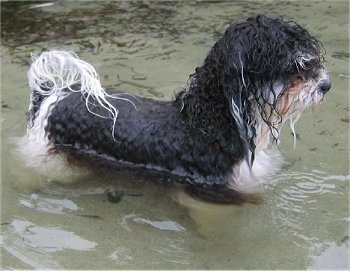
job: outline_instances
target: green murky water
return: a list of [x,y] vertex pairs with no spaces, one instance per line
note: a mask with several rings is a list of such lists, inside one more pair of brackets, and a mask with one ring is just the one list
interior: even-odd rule
[[[189,2],[110,1],[90,2],[62,2],[38,7],[27,2],[2,2],[1,13],[1,107],[1,267],[7,269],[257,269],[349,268],[349,33],[348,1],[301,1]],[[28,105],[29,92],[26,75],[30,61],[30,52],[51,48],[72,50],[96,68],[105,87],[112,87],[144,96],[160,99],[170,99],[174,93],[185,86],[188,76],[201,62],[214,41],[222,34],[227,24],[259,13],[271,15],[280,15],[304,25],[310,32],[322,41],[327,52],[326,59],[332,81],[332,87],[323,104],[304,113],[297,125],[299,139],[294,150],[292,137],[287,127],[283,131],[281,148],[286,161],[283,169],[271,178],[263,191],[265,203],[258,206],[218,206],[197,202],[180,193],[153,183],[144,184],[141,176],[135,176],[133,181],[93,175],[74,183],[69,180],[64,184],[48,179],[25,166],[12,151],[11,138],[21,136],[26,132],[25,115]],[[110,186],[125,192],[116,204],[107,196]]]

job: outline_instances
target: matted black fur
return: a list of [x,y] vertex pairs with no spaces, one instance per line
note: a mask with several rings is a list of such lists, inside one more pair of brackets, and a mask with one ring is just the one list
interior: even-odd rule
[[[201,130],[209,137],[215,137],[228,123],[235,132],[239,128],[245,129],[241,132],[243,145],[253,153],[255,149],[254,139],[257,134],[253,127],[252,131],[245,131],[250,125],[237,126],[232,120],[231,110],[233,101],[239,107],[242,118],[246,124],[254,123],[256,117],[254,108],[258,108],[263,121],[267,123],[273,130],[276,123],[270,123],[269,118],[274,113],[280,114],[276,108],[279,93],[275,92],[274,85],[281,82],[285,89],[297,75],[308,77],[321,67],[323,57],[320,51],[322,44],[302,27],[294,22],[286,22],[279,18],[271,18],[263,16],[258,16],[254,18],[250,18],[245,22],[231,25],[226,31],[224,35],[212,48],[201,67],[196,68],[195,73],[190,76],[191,83],[185,92],[178,94],[183,103],[182,116],[191,126]],[[307,63],[307,67],[303,69],[298,65],[299,59],[304,55],[313,56],[313,60]],[[272,92],[274,97],[272,101],[269,100]],[[266,112],[266,104],[269,108],[269,112]],[[243,153],[238,147],[238,153]],[[235,155],[238,160],[242,157]]]
[[[196,68],[194,73],[190,75],[187,88],[178,93],[173,101],[161,101],[125,95],[130,101],[108,98],[108,100],[119,112],[115,122],[109,117],[106,109],[93,102],[86,106],[86,96],[66,88],[66,96],[51,107],[45,131],[55,151],[80,156],[85,154],[92,161],[96,157],[103,157],[111,161],[143,167],[168,173],[196,186],[190,191],[219,191],[219,198],[226,194],[236,196],[236,191],[228,189],[228,182],[232,179],[234,167],[245,161],[252,166],[256,146],[258,121],[266,123],[275,139],[279,131],[278,125],[283,121],[276,105],[284,92],[296,78],[308,79],[314,76],[322,66],[323,59],[320,42],[309,34],[304,28],[294,22],[286,22],[279,18],[271,18],[264,16],[258,16],[241,23],[231,25],[211,49],[202,66]],[[33,122],[43,100],[42,95],[33,91],[35,104],[29,113],[29,119]],[[323,87],[324,94],[330,88],[329,81],[327,86]],[[70,87],[79,92],[80,85]]]

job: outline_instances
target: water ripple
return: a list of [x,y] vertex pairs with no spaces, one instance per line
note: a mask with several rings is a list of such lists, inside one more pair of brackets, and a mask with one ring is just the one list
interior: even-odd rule
[[165,261],[174,263],[179,264],[189,264],[191,263],[190,258],[191,253],[185,250],[184,249],[185,240],[181,238],[165,238],[162,242],[158,247],[153,248],[153,250],[159,253],[163,256],[163,260]]
[[[170,265],[175,267],[181,265],[187,265],[192,263],[193,254],[189,250],[187,246],[186,232],[186,228],[177,222],[164,218],[155,220],[147,218],[140,214],[132,213],[125,215],[117,221],[125,229],[133,235],[142,235],[145,243],[149,244],[148,251],[157,260],[152,262],[152,265],[157,266]],[[120,248],[110,255],[109,259],[112,259],[120,264],[122,263],[127,264],[135,260],[141,260],[128,257],[127,250]],[[144,258],[144,252],[138,253],[134,251],[134,255],[140,255]],[[150,266],[149,260],[147,259],[147,265]],[[146,259],[142,259],[143,262]]]
[[287,172],[272,177],[272,186],[267,188],[271,194],[269,205],[274,222],[282,234],[291,234],[297,237],[295,244],[299,246],[304,246],[308,247],[311,255],[316,255],[325,249],[325,244],[321,241],[324,233],[334,228],[337,224],[338,214],[344,212],[344,217],[346,217],[348,208],[344,202],[339,202],[349,191],[349,185],[350,175],[329,175],[321,171],[315,170],[311,172]]

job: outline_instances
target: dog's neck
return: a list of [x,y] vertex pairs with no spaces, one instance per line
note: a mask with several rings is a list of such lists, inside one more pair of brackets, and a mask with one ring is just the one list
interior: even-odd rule
[[[191,127],[197,129],[210,136],[215,136],[216,133],[225,129],[230,129],[234,128],[234,123],[231,114],[230,115],[229,103],[225,96],[223,95],[221,86],[209,83],[206,86],[197,80],[196,76],[190,77],[188,85],[185,90],[179,93],[176,98],[176,102],[179,109],[182,121]],[[231,123],[233,125],[227,125]]]

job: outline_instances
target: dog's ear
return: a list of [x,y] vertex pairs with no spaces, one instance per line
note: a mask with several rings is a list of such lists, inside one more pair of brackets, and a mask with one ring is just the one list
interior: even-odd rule
[[255,146],[256,148],[255,141],[256,134],[255,123],[251,112],[255,111],[254,108],[254,102],[250,100],[248,96],[250,84],[249,79],[246,80],[242,79],[244,77],[235,77],[230,80],[231,82],[225,86],[223,90],[225,95],[230,112],[231,115],[243,144],[243,147],[245,155],[244,155],[248,165],[251,167],[254,160]]

